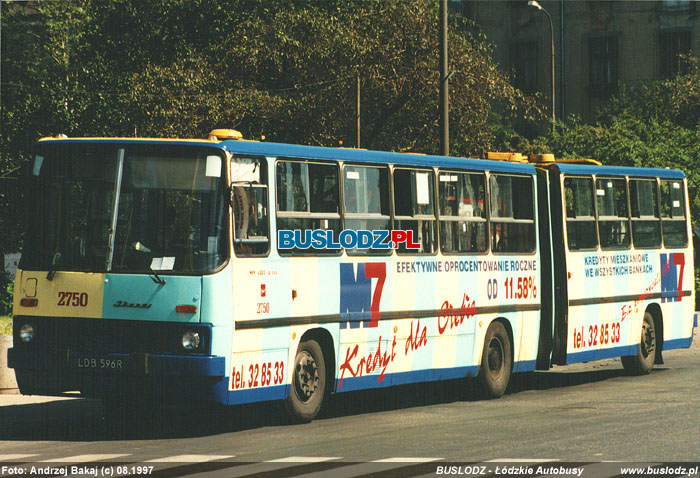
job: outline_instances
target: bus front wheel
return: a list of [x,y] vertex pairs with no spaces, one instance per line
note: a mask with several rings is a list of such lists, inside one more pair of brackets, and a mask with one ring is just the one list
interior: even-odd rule
[[643,319],[641,333],[641,341],[636,355],[630,356],[625,356],[621,357],[623,367],[629,374],[640,375],[647,374],[652,370],[655,360],[657,341],[653,317],[649,312],[646,312]]
[[309,339],[300,343],[294,361],[292,372],[291,390],[284,402],[286,410],[292,419],[298,422],[307,422],[312,420],[320,411],[326,390],[326,374],[324,358],[321,347],[315,340]]
[[510,339],[505,327],[501,322],[495,321],[488,327],[485,338],[480,370],[478,376],[482,391],[490,398],[498,398],[504,393],[508,385],[512,368],[512,356]]

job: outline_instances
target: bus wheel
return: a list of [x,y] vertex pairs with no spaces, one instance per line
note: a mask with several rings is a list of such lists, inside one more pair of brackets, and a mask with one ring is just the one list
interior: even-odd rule
[[482,389],[486,396],[490,398],[496,398],[501,396],[505,391],[509,382],[512,368],[512,357],[510,341],[508,334],[504,326],[501,322],[496,321],[491,323],[486,333],[479,375],[479,381]]
[[633,356],[625,356],[621,357],[623,367],[628,373],[636,375],[648,374],[652,369],[654,364],[656,352],[656,335],[653,317],[649,312],[646,312],[643,319],[641,333],[641,342],[637,354]]
[[291,391],[284,402],[285,408],[292,419],[299,422],[307,422],[312,420],[320,411],[326,390],[326,373],[323,355],[321,348],[315,340],[310,339],[300,343],[295,358],[292,373]]

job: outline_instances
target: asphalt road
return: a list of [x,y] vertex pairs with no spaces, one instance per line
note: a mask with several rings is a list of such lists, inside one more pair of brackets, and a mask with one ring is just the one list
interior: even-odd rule
[[322,415],[310,424],[290,424],[275,403],[223,409],[177,408],[141,420],[138,427],[131,423],[114,428],[108,427],[100,401],[81,399],[50,400],[0,397],[0,443],[0,465],[4,462],[82,462],[101,461],[139,463],[154,460],[188,463],[248,463],[278,460],[326,463],[327,468],[337,461],[356,463],[379,460],[469,463],[515,460],[579,462],[625,461],[640,462],[700,462],[700,346],[697,336],[691,349],[665,352],[665,363],[646,376],[628,377],[617,360],[567,366],[515,379],[506,395],[496,400],[477,400],[463,381],[407,386],[393,389],[342,394],[334,398]]

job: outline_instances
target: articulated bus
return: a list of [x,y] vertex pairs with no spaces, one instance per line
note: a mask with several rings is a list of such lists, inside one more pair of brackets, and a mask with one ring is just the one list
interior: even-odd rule
[[234,130],[214,130],[208,140],[45,138],[38,142],[27,175],[27,221],[25,242],[14,288],[14,345],[7,355],[22,394],[56,395],[72,390],[116,404],[158,398],[212,401],[228,405],[278,399],[298,422],[314,419],[327,394],[418,382],[473,377],[487,397],[503,395],[513,373],[619,356],[625,369],[638,374],[649,372],[665,350],[690,346],[694,328],[694,270],[686,177],[678,170],[608,167],[592,164],[471,159],[244,141]]

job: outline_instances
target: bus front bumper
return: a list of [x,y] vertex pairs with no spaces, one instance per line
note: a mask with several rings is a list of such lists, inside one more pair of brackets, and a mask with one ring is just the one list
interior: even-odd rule
[[80,391],[82,395],[103,398],[114,393],[130,393],[160,395],[210,395],[212,387],[225,378],[225,358],[220,356],[155,354],[148,353],[112,354],[93,354],[56,349],[37,354],[35,350],[21,350],[16,347],[8,349],[8,367],[14,369],[21,394],[57,395],[69,391]]

